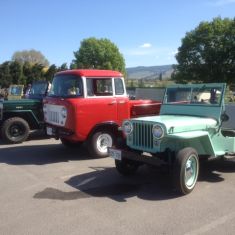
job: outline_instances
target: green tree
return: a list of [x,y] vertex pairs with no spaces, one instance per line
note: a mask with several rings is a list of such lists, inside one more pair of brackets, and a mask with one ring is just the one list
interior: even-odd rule
[[40,64],[36,64],[32,65],[28,62],[25,62],[23,66],[23,74],[25,78],[27,84],[31,83],[35,81],[42,80],[46,79],[45,78],[43,70],[44,67]]
[[226,82],[230,85],[235,77],[235,19],[227,19],[229,18],[222,19],[219,17],[210,22],[202,22],[192,31],[187,33],[185,37],[182,40],[182,45],[178,49],[178,54],[175,56],[179,64],[174,66],[175,70],[173,74],[172,78],[178,82],[186,82],[190,81],[199,82]]
[[0,86],[4,88],[10,87],[9,86],[12,82],[12,78],[10,72],[10,63],[11,62],[8,61],[4,62],[4,63],[0,65]]
[[33,81],[44,80],[44,76],[43,69],[44,68],[43,65],[39,64],[34,64],[32,67],[32,83]]
[[12,79],[12,83],[15,84],[21,84],[25,85],[25,81],[26,82],[23,75],[23,69],[22,65],[18,62],[17,61],[13,61],[12,63],[11,61],[9,68],[10,68],[10,72]]
[[45,56],[39,51],[33,49],[31,50],[16,51],[13,55],[12,58],[13,61],[17,61],[23,64],[26,62],[28,62],[33,65],[36,64],[40,64],[47,67],[49,66],[49,63]]
[[26,84],[32,83],[34,79],[34,76],[32,72],[32,66],[29,62],[25,62],[23,65],[23,75],[26,82]]
[[94,69],[103,69],[116,70],[121,72],[125,74],[125,61],[117,46],[109,40],[107,39],[98,39],[91,37],[93,38],[88,38],[83,40],[80,47],[78,51],[74,52],[75,59],[73,60],[72,65],[76,65],[77,68]]
[[57,70],[60,71],[68,70],[67,63],[63,63],[60,67],[59,66]]
[[55,64],[52,64],[48,69],[45,74],[45,77],[47,81],[52,81],[52,79],[54,75],[57,71],[57,68]]
[[139,79],[138,82],[138,87],[140,88],[144,88],[145,86],[144,80],[143,79]]

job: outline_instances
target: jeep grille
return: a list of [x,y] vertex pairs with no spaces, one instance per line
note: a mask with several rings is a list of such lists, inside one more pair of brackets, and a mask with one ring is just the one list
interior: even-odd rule
[[133,145],[138,148],[139,147],[146,149],[152,149],[153,147],[153,139],[152,130],[153,124],[145,123],[133,122]]

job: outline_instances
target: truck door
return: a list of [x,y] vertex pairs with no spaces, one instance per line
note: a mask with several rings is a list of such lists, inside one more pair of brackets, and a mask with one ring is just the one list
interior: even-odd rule
[[121,125],[123,120],[128,118],[130,117],[129,100],[126,94],[124,83],[124,80],[121,78],[114,78],[115,95],[117,104],[117,116],[119,125]]
[[116,121],[117,119],[117,101],[115,97],[113,95],[114,93],[112,85],[112,78],[88,78],[86,79],[87,87],[87,91],[86,108],[84,107],[86,109],[85,113],[87,114],[87,117],[92,117],[89,119],[91,119],[93,123],[100,123],[108,121]]

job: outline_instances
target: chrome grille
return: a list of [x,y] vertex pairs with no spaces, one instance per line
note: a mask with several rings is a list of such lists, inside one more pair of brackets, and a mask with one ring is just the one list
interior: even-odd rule
[[133,145],[137,147],[141,147],[147,149],[152,149],[153,147],[153,139],[152,130],[153,124],[145,123],[134,122],[133,125]]
[[60,123],[59,120],[59,113],[58,112],[50,111],[48,113],[48,121],[51,122],[59,124]]

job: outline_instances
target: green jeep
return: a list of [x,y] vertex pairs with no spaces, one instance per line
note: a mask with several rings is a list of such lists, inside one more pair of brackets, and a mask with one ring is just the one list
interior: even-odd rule
[[167,88],[164,97],[159,116],[144,117],[127,120],[122,123],[122,130],[126,138],[127,147],[118,149],[116,148],[109,148],[109,155],[115,159],[115,163],[117,171],[125,176],[136,172],[139,166],[144,163],[155,165],[159,165],[159,161],[169,165],[172,170],[173,181],[177,190],[183,194],[188,194],[193,190],[197,181],[199,172],[199,159],[211,159],[235,153],[235,126],[232,118],[227,115],[227,108],[224,103],[224,97],[226,85],[220,83],[200,84],[176,85]]
[[40,129],[44,127],[44,122],[42,104],[42,99],[46,94],[48,89],[49,83],[45,81],[39,81],[32,84],[32,88],[30,93],[27,99],[11,100],[0,100],[0,130],[2,140],[6,143],[12,144],[24,142],[28,137],[31,130]]

